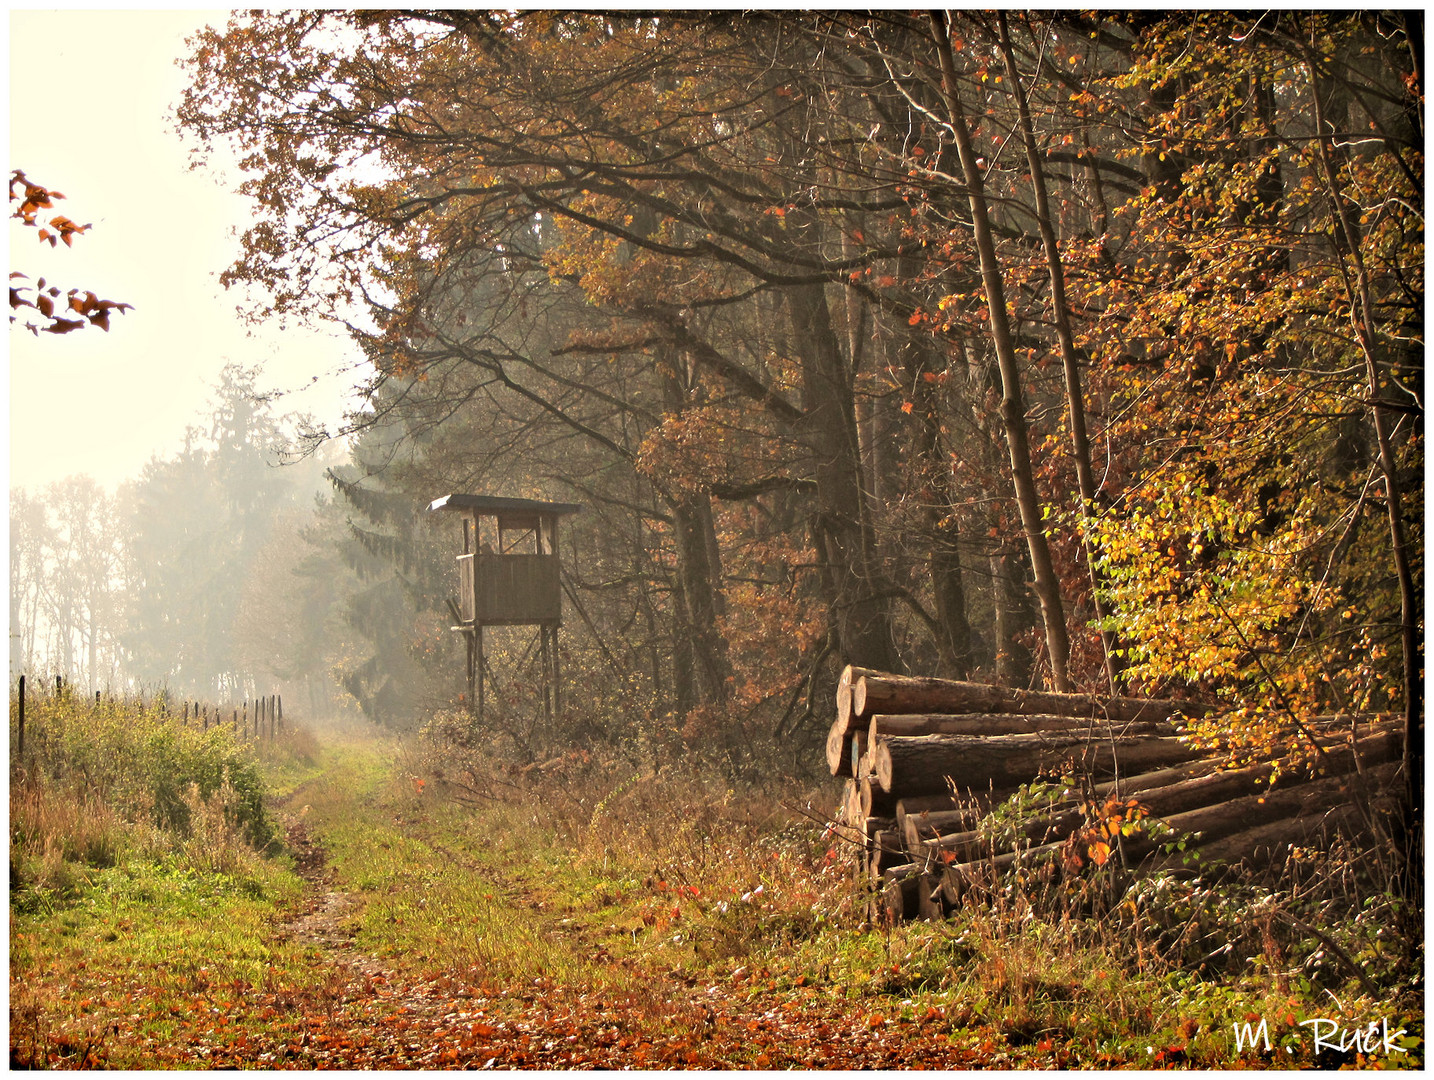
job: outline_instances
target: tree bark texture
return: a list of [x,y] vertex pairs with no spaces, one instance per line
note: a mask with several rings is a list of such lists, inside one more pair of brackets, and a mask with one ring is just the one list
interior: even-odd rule
[[995,735],[1050,733],[1077,733],[1099,738],[1122,735],[1176,735],[1176,730],[1170,723],[1157,721],[1134,721],[1115,723],[1104,719],[1054,715],[1019,715],[976,713],[967,715],[935,714],[893,715],[877,714],[872,716],[868,731],[868,743],[878,735],[913,736],[935,734]]
[[[1301,790],[1310,782],[1309,777],[1286,775],[1272,787],[1268,784],[1273,767],[1261,765],[1239,770],[1211,771],[1167,784],[1145,787],[1137,777],[1130,780],[1119,798],[1136,800],[1151,818],[1182,824],[1187,831],[1199,831],[1214,827],[1201,822],[1223,822],[1230,818],[1239,827],[1239,813],[1281,816],[1288,807],[1304,805]],[[928,857],[951,851],[961,862],[979,855],[983,844],[990,847],[975,828],[932,836],[934,823],[945,819],[932,815],[932,821],[922,822],[920,818],[897,819],[911,851],[916,851],[913,834]],[[1079,806],[1073,806],[1023,822],[1018,831],[1022,838],[1039,844],[1068,836],[1088,820]],[[1360,769],[1378,769],[1399,758],[1399,740],[1387,733],[1362,740],[1357,749]],[[1350,773],[1356,766],[1355,756],[1347,753],[1334,760],[1335,766],[1348,770],[1334,778],[1338,790],[1360,781]],[[1213,769],[1213,762],[1200,762],[1202,768]]]
[[[1255,855],[1262,847],[1267,855],[1322,836],[1335,827],[1357,827],[1363,817],[1352,800],[1364,799],[1368,808],[1378,809],[1379,793],[1395,780],[1399,764],[1391,763],[1373,768],[1367,776],[1347,775],[1310,780],[1263,795],[1251,795],[1163,818],[1176,836],[1199,833],[1194,849],[1200,850],[1202,862],[1233,861]],[[943,868],[943,888],[947,901],[955,902],[971,885],[989,881],[993,875],[1019,864],[1033,864],[1057,857],[1066,843],[1062,840],[977,860],[951,863]],[[1121,840],[1121,855],[1129,866],[1148,860],[1155,866],[1181,862],[1184,857],[1168,856],[1162,851],[1168,840],[1157,841],[1142,833]],[[1084,859],[1088,852],[1076,852]]]
[[793,286],[786,291],[793,338],[802,362],[804,410],[799,426],[818,493],[812,531],[818,553],[825,566],[830,604],[842,653],[849,662],[889,670],[898,666],[888,597],[876,585],[874,542],[866,518],[861,490],[861,466],[850,375],[832,325],[826,295],[821,284]]
[[[1067,410],[1071,434],[1071,450],[1077,476],[1082,521],[1087,523],[1095,508],[1097,492],[1091,465],[1085,406],[1070,310],[1066,297],[1064,270],[1054,227],[1041,156],[1038,150],[1029,107],[1010,39],[1007,16],[1003,10],[996,14],[1001,49],[1005,61],[1010,91],[1015,98],[1031,181],[1038,226],[1046,259],[1050,285],[1050,310],[1060,349],[1066,386]],[[1111,693],[1117,693],[1121,672],[1117,640],[1112,630],[1101,629],[1104,663]],[[1097,619],[1103,622],[1106,614],[1101,594],[1104,584],[1091,556],[1088,538],[1084,548],[1092,586],[1092,602]]]
[[1003,735],[999,736],[927,735],[923,736],[879,736],[873,749],[878,783],[884,791],[906,795],[932,794],[955,788],[979,790],[996,787],[1013,787],[1025,783],[1044,771],[1072,764],[1079,768],[1109,775],[1115,771],[1136,771],[1190,760],[1201,755],[1199,750],[1177,738],[1124,737],[1096,740],[1064,735]]
[[1391,556],[1399,589],[1405,714],[1404,759],[1407,845],[1411,852],[1405,868],[1406,895],[1422,898],[1424,762],[1422,635],[1419,628],[1420,594],[1415,585],[1405,530],[1402,487],[1392,443],[1376,335],[1377,323],[1358,225],[1337,180],[1331,146],[1332,137],[1323,114],[1317,64],[1311,55],[1305,63],[1310,77],[1316,129],[1315,145],[1338,227],[1339,267],[1350,303],[1351,322],[1365,362],[1370,418],[1376,438],[1380,468],[1384,481]]
[[1004,289],[1003,275],[996,252],[982,180],[960,99],[955,67],[944,13],[931,13],[930,20],[942,74],[942,87],[950,125],[956,142],[971,211],[992,339],[1002,380],[1002,411],[1017,503],[1028,548],[1046,636],[1052,688],[1060,693],[1071,690],[1067,669],[1069,643],[1062,600],[1044,528],[1042,503],[1035,487],[1024,400]]
[[1169,721],[1180,716],[1202,716],[1212,707],[1194,703],[1132,698],[1103,698],[1094,696],[1020,690],[984,684],[932,678],[930,677],[864,676],[856,682],[852,697],[852,710],[859,717],[880,714],[998,714],[1033,715],[1046,714],[1107,719],[1113,723]]

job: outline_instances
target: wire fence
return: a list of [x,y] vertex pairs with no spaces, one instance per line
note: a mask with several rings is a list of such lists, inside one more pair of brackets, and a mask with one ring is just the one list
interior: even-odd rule
[[79,695],[58,675],[27,686],[27,676],[22,674],[19,678],[14,704],[16,758],[23,759],[27,734],[26,723],[26,698],[43,696],[74,705],[87,705],[98,712],[102,709],[152,711],[174,723],[207,731],[211,728],[226,724],[232,727],[236,739],[255,743],[274,742],[284,731],[283,697],[276,693],[224,704],[185,698],[177,699],[165,689],[146,696],[143,691],[119,694],[95,691],[92,703],[86,695]]

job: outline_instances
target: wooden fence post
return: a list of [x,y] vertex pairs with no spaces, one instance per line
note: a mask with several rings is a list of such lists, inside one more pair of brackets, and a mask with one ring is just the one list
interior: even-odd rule
[[25,733],[25,710],[26,680],[23,674],[19,676],[18,691],[18,753],[19,759],[23,764]]

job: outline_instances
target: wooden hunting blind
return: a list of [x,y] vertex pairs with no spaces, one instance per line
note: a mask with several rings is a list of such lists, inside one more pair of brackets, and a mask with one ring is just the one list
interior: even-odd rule
[[559,667],[557,637],[562,615],[561,569],[557,543],[559,518],[582,510],[579,505],[524,499],[454,493],[431,502],[429,510],[460,514],[462,522],[462,548],[457,557],[459,568],[459,599],[451,608],[458,623],[452,629],[465,635],[469,700],[480,718],[484,710],[485,678],[492,675],[484,649],[484,627],[534,626],[538,628],[537,658],[544,713],[551,719],[558,709]]

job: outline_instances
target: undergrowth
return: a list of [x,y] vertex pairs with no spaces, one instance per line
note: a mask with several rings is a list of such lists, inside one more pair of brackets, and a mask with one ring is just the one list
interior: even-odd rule
[[166,714],[160,705],[118,700],[94,702],[64,693],[28,697],[24,758],[12,762],[10,793],[10,881],[12,906],[22,910],[49,907],[73,900],[96,873],[134,858],[173,861],[192,868],[231,874],[253,867],[258,853],[276,846],[277,832],[264,804],[265,789],[258,764],[227,725],[203,729]]
[[[741,782],[681,756],[582,748],[516,759],[451,716],[403,744],[373,739],[320,749],[304,736],[255,752],[223,732],[192,732],[148,712],[114,715],[53,700],[31,710],[25,762],[12,765],[11,1063],[135,1067],[182,1063],[181,1047],[223,1045],[233,1061],[262,1044],[275,1062],[294,1050],[296,1030],[343,1029],[368,998],[343,980],[323,951],[278,931],[298,903],[301,882],[273,852],[277,828],[259,795],[280,791],[287,811],[323,850],[329,882],[347,898],[335,933],[400,978],[482,1002],[493,1020],[525,1017],[560,998],[573,1010],[620,1010],[632,1038],[687,1037],[717,1016],[755,1032],[778,1016],[821,1062],[821,1038],[803,1016],[904,1039],[936,1038],[985,1065],[1060,1067],[1422,1065],[1422,939],[1356,849],[1307,852],[1277,880],[1262,881],[1193,866],[1128,877],[1115,859],[1057,879],[1026,871],[991,878],[943,922],[873,923],[852,852],[824,824],[839,795],[831,783]],[[1312,1021],[1363,1032],[1376,1023],[1393,1038],[1378,1050],[1313,1052]],[[764,1064],[767,1052],[738,1038],[723,1045],[726,1065]],[[1009,807],[987,824],[993,834],[1008,826]]]
[[296,774],[317,765],[314,740],[298,728],[260,749],[239,740],[228,725],[187,724],[158,704],[33,692],[27,696],[24,752],[19,752],[15,702],[12,698],[10,789],[10,1015],[12,1067],[130,1067],[177,1063],[140,1051],[140,1044],[168,1038],[218,1002],[231,1014],[249,989],[313,979],[292,949],[271,940],[274,910],[295,903],[302,884],[281,859],[278,828],[267,805],[267,773]]
[[[437,724],[405,763],[410,801],[432,813],[466,807],[461,817],[501,841],[503,858],[579,925],[622,932],[607,946],[704,980],[737,978],[738,986],[816,989],[880,1019],[940,1011],[952,1031],[980,1042],[999,1030],[1009,1045],[1027,1047],[1065,1065],[1419,1066],[1423,1059],[1423,930],[1388,890],[1368,852],[1341,844],[1300,852],[1278,878],[1262,880],[1197,863],[1138,876],[1123,872],[1117,859],[1054,883],[1027,872],[1006,875],[974,892],[947,921],[886,926],[865,921],[866,896],[853,874],[853,855],[820,823],[838,800],[837,790],[794,783],[739,787],[708,771],[577,751],[522,765],[504,765],[492,746],[452,737],[457,720]],[[1368,1054],[1356,1053],[1350,1033],[1373,1025],[1397,1035]],[[1252,1048],[1236,1031],[1262,1021],[1270,1039]]]

